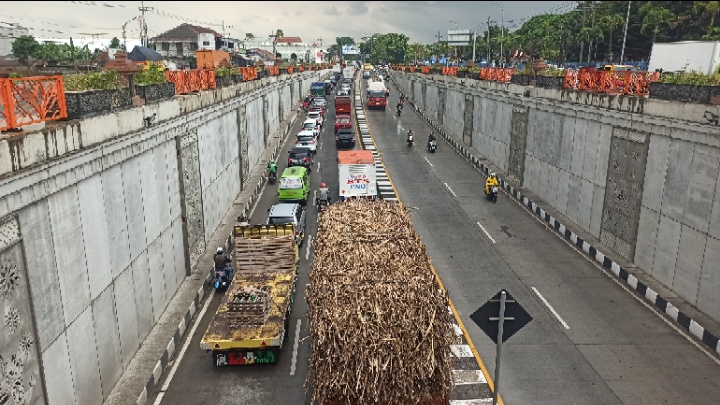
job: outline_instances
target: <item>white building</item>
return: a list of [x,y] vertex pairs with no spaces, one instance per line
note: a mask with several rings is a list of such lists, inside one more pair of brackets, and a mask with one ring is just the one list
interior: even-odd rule
[[[313,62],[318,63],[322,62],[322,57],[325,51],[319,47],[317,43],[305,43],[298,37],[282,37],[276,39],[275,46],[276,54],[280,54],[283,60],[288,61],[292,59],[296,59],[300,62],[307,63]],[[261,49],[269,52],[273,52],[273,39],[255,39],[253,40],[247,40],[243,42],[245,49]]]
[[16,38],[26,35],[31,35],[28,29],[23,27],[18,24],[12,23],[0,22],[0,56],[5,56],[12,55],[12,44]]

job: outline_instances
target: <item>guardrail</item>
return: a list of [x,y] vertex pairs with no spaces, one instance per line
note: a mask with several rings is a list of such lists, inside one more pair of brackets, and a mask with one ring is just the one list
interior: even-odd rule
[[39,77],[15,78],[6,78],[0,79],[0,130],[16,129],[22,126],[41,122],[68,118],[62,76],[37,76]]
[[566,70],[563,86],[566,89],[570,89],[611,94],[619,94],[641,96],[649,95],[649,83],[658,81],[660,77],[660,72],[629,71],[621,72],[600,71],[593,69],[582,68],[579,70]]
[[215,70],[209,69],[196,69],[194,70],[188,70],[166,71],[166,77],[168,81],[174,83],[176,96],[178,94],[187,94],[201,90],[216,89]]

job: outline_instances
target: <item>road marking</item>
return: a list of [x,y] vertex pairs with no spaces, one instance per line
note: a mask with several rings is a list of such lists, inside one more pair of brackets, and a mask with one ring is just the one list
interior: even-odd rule
[[457,198],[457,196],[453,190],[452,190],[448,184],[449,183],[444,183],[445,186],[453,196]]
[[309,260],[310,255],[310,251],[312,239],[312,235],[311,234],[308,238],[305,259],[306,257],[306,261]]
[[298,353],[299,341],[301,325],[301,319],[298,319],[296,325],[294,340],[292,357],[290,371],[290,376],[294,376],[296,372],[297,359]]
[[317,190],[314,190],[313,199],[313,206],[317,206]]
[[321,150],[322,150],[323,142],[321,142],[319,148]]
[[491,241],[493,242],[491,243],[496,243],[496,242],[491,236],[487,230],[479,223],[481,222],[477,222],[477,224]]
[[401,125],[400,128],[400,129],[404,131],[404,129]]
[[424,157],[424,158],[426,161],[430,166],[435,166],[426,158],[428,157]]
[[566,329],[570,329],[569,325],[565,322],[555,310],[549,303],[541,294],[535,287],[531,287],[532,289],[541,300],[548,308],[551,312],[558,320],[563,326]]
[[171,382],[180,364],[189,345],[193,341],[193,337],[200,323],[212,300],[212,296],[209,296],[206,301],[201,310],[198,314],[182,348],[174,362],[174,363],[167,376],[166,380],[161,389],[153,405],[159,405],[162,401],[164,394],[169,388]]
[[317,170],[319,173],[320,169],[320,163],[322,162],[317,162]]

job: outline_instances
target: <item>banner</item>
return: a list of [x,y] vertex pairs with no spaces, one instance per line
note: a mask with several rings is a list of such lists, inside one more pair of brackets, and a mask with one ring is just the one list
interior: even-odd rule
[[343,45],[342,48],[342,54],[345,55],[358,55],[360,54],[360,50],[354,45]]

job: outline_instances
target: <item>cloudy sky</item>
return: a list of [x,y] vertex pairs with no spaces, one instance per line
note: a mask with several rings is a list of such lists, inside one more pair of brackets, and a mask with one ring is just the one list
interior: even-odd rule
[[[348,1],[339,2],[319,1],[314,2],[278,1],[209,1],[195,2],[145,1],[144,6],[155,8],[146,15],[149,36],[153,37],[184,22],[209,27],[221,32],[224,19],[226,35],[242,39],[248,32],[262,38],[281,28],[286,36],[299,36],[306,42],[323,42],[324,47],[334,42],[337,36],[351,36],[357,41],[366,34],[395,32],[407,34],[413,42],[429,43],[435,41],[438,30],[444,37],[449,29],[483,27],[489,18],[500,23],[502,16],[500,5],[504,8],[504,20],[507,27],[517,26],[526,19],[536,14],[564,12],[572,8],[575,2],[547,1],[500,1],[496,3],[481,1]],[[90,37],[88,34],[99,34],[100,38],[122,37],[122,25],[139,15],[140,1],[62,1],[4,2],[0,14],[0,21],[18,23],[30,29],[33,36],[46,38]],[[128,38],[139,37],[139,25],[136,20],[127,25]]]

